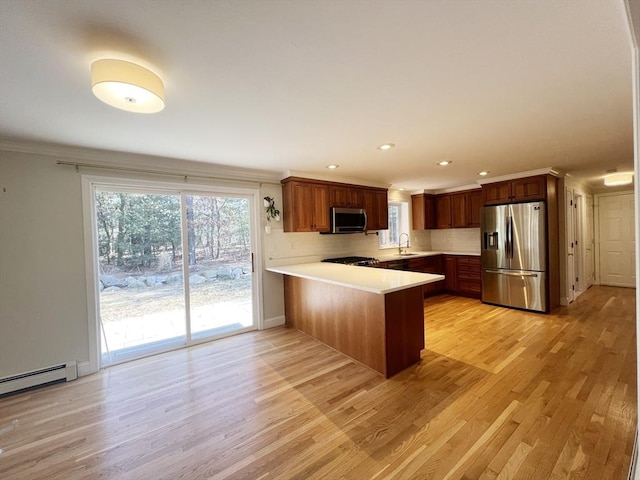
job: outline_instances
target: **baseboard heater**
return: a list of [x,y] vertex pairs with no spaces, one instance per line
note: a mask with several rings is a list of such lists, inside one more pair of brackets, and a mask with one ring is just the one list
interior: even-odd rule
[[77,377],[77,365],[75,361],[71,361],[65,364],[56,365],[11,376],[0,379],[0,396],[17,392],[23,390],[59,382],[75,380]]

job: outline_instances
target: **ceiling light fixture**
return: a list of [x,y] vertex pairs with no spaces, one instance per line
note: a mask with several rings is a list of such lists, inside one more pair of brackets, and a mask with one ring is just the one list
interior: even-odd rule
[[384,151],[392,148],[395,147],[395,144],[391,143],[384,143],[386,144],[379,145],[377,148]]
[[604,186],[614,186],[627,185],[633,183],[633,173],[624,173],[614,173],[604,176]]
[[100,59],[91,64],[91,75],[92,91],[97,98],[111,106],[127,111],[139,113],[155,113],[163,110],[165,105],[164,96],[164,86],[162,81],[157,75],[145,68],[130,62],[113,59]]
[[454,162],[445,160],[440,162],[436,165],[442,166],[446,166],[449,165]]
[[482,171],[478,173],[478,175],[483,176],[489,175],[487,174],[491,172],[488,171]]
[[327,165],[326,168],[333,170],[338,168],[340,166],[336,164],[330,164],[332,165]]

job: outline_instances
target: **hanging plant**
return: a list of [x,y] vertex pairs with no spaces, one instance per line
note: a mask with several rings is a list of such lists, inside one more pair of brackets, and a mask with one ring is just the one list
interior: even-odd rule
[[275,202],[273,198],[266,196],[268,197],[264,197],[263,202],[265,208],[267,219],[269,222],[273,219],[276,221],[280,221],[280,211],[275,208]]

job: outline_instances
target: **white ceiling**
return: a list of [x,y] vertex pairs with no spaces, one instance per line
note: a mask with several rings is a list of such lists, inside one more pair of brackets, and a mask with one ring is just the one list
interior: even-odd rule
[[[417,0],[182,1],[162,0],[0,0],[0,137],[6,139],[106,149],[281,172],[288,170],[353,178],[412,189],[439,189],[475,183],[479,170],[490,169],[492,177],[551,166],[598,183],[607,169],[633,170],[631,50],[624,0],[439,1]],[[108,57],[137,61],[157,72],[165,80],[166,110],[152,115],[132,114],[107,106],[91,95],[90,63]],[[398,146],[384,153],[375,147],[390,141]],[[333,162],[341,166],[333,174],[324,167]],[[434,165],[444,159],[454,161],[448,168]]]

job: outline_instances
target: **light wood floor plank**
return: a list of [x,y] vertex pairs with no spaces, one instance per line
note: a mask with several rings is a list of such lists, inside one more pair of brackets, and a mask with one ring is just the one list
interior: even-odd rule
[[609,287],[593,287],[570,306],[544,315],[485,305],[476,300],[442,295],[425,300],[425,349],[420,363],[388,379],[301,333],[285,327],[250,333],[121,365],[75,381],[0,398],[0,428],[19,418],[21,426],[1,437],[0,479],[143,479],[222,479],[469,480],[578,478],[624,480],[628,472],[634,440],[637,411],[636,370],[635,290]]

